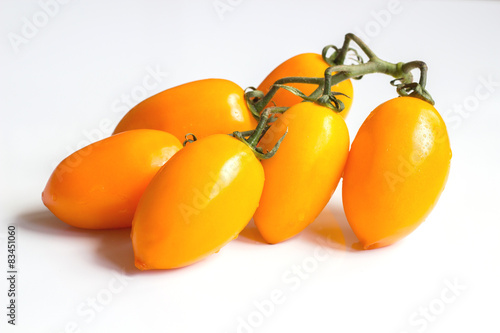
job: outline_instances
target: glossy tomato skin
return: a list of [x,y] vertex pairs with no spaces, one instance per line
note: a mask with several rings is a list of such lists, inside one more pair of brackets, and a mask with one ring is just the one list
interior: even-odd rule
[[445,185],[450,167],[451,155],[450,145],[445,123],[435,108],[428,103],[414,97],[398,97],[381,104],[368,117],[360,128],[353,142],[344,173],[343,188],[343,204],[347,219],[364,248],[369,249],[387,246],[408,235],[424,220],[436,203]]
[[227,243],[235,238],[251,219],[259,202],[264,182],[264,174],[262,166],[248,147],[238,140],[227,135],[218,135],[210,136],[189,144],[165,164],[147,188],[140,202],[133,221],[132,236],[136,267],[142,270],[155,269],[168,269],[186,266],[198,261],[217,251]]
[[261,141],[261,146],[267,150],[271,149],[288,127],[288,133],[277,152],[272,158],[262,161],[266,178],[263,192],[259,206],[254,216],[255,223],[264,239],[270,243],[277,243],[290,238],[299,233],[317,217],[329,201],[340,180],[349,149],[349,134],[344,120],[341,116],[327,108],[308,102],[297,104],[286,111],[271,127]]
[[183,84],[163,91],[143,101],[130,110],[122,119],[115,129],[114,133],[143,128],[162,130],[174,135],[183,143],[186,133],[193,133],[199,138],[214,134],[224,134],[236,131],[245,131],[255,128],[256,123],[247,106],[242,88],[230,81],[222,79],[206,79]]
[[[272,71],[259,86],[258,89],[266,93],[277,80],[282,78],[295,76],[306,77],[324,77],[325,70],[329,67],[320,54],[312,53],[303,53],[295,56],[285,61]],[[345,94],[350,97],[340,96],[336,96],[344,103],[345,109],[340,113],[345,119],[352,105],[353,91],[351,80],[345,80],[332,87],[332,91],[340,92]],[[286,90],[279,89],[272,99],[277,106],[290,107],[302,101],[301,98]],[[310,95],[318,86],[310,84],[295,84],[288,84],[297,88],[307,95]],[[273,105],[271,102],[269,106]]]
[[52,174],[42,194],[42,200],[52,213],[64,222],[75,227],[90,229],[106,229],[130,227],[139,200],[147,185],[162,165],[182,147],[181,143],[173,135],[161,131],[144,129],[125,132],[101,140],[81,149],[69,156],[60,163]]

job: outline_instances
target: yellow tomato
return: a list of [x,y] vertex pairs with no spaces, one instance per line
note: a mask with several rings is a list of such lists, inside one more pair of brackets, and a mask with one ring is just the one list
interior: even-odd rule
[[132,236],[136,267],[142,270],[178,268],[194,263],[217,251],[228,242],[237,237],[252,217],[258,205],[264,182],[264,173],[261,165],[250,148],[240,141],[227,135],[218,135],[210,136],[189,144],[164,165],[147,188],[140,202],[133,221]]
[[143,192],[150,181],[163,164],[183,146],[173,135],[161,131],[144,129],[124,132],[99,141],[77,151],[62,161],[56,168],[49,180],[42,194],[43,203],[62,221],[73,226],[90,229],[102,229],[130,227],[136,207]]
[[224,134],[236,131],[245,131],[255,128],[256,122],[249,110],[245,101],[243,89],[231,81],[220,79],[205,79],[184,84],[161,92],[141,102],[127,113],[116,127],[114,133],[143,128],[162,130],[171,133],[182,142],[186,133],[193,133],[199,138],[214,134]]
[[254,216],[255,223],[263,237],[268,243],[277,243],[292,237],[301,231],[315,219],[327,204],[339,182],[347,158],[349,147],[349,137],[346,125],[342,117],[329,109],[309,102],[297,104],[286,111],[270,128],[262,139],[260,145],[266,150],[270,150],[288,128],[288,133],[277,152],[272,158],[262,161],[266,178],[262,197],[258,208]]
[[[325,71],[329,66],[323,59],[320,54],[312,53],[304,53],[293,57],[285,61],[272,71],[259,86],[257,89],[267,93],[274,82],[282,78],[289,77],[324,77]],[[353,91],[351,80],[345,80],[332,87],[332,91],[344,93],[347,97],[340,95],[336,96],[344,105],[344,110],[340,113],[345,119],[352,105]],[[290,107],[302,101],[302,99],[290,92],[283,89],[279,89],[272,99],[276,106],[285,107]],[[298,89],[308,96],[318,87],[316,85],[308,84],[292,83],[294,84],[286,84]],[[268,106],[274,106],[271,102]]]
[[449,140],[445,124],[436,109],[427,102],[411,97],[398,97],[381,104],[368,117],[360,128],[353,142],[344,173],[343,188],[343,205],[349,223],[365,249],[377,248],[389,245],[408,235],[424,220],[436,203],[445,185],[450,166],[451,152]]

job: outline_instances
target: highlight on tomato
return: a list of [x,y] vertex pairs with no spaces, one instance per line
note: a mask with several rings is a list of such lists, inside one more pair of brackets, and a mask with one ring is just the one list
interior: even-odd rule
[[172,134],[182,141],[187,133],[195,133],[199,139],[209,135],[231,133],[235,131],[246,131],[255,128],[257,123],[249,110],[244,97],[244,90],[236,84],[228,80],[220,79],[205,79],[183,84],[166,90],[144,100],[129,111],[121,120],[114,131],[114,134],[134,129],[153,129],[165,131]]
[[349,224],[365,249],[372,249],[390,245],[407,236],[423,222],[437,202],[444,188],[449,171],[452,154],[446,126],[437,110],[428,102],[412,97],[398,97],[381,104],[370,114],[360,128],[353,142],[344,171],[342,192],[344,210]]
[[166,132],[147,129],[129,131],[114,135],[89,145],[77,151],[66,158],[58,165],[50,177],[42,194],[42,201],[49,210],[63,222],[76,227],[88,229],[106,229],[130,227],[139,200],[146,187],[157,172],[182,146],[178,139]]

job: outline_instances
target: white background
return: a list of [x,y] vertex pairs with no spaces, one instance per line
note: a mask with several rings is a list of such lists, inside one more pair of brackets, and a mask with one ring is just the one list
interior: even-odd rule
[[[272,1],[258,0],[138,1],[70,1],[51,8],[54,14],[48,18],[37,1],[2,0],[0,7],[0,201],[0,271],[6,272],[6,225],[18,226],[18,325],[14,328],[6,324],[7,280],[0,274],[1,332],[29,332],[239,332],[431,332],[499,332],[500,268],[499,156],[500,140],[500,49],[497,36],[500,30],[500,2],[491,1],[403,1],[392,8],[388,1]],[[41,204],[40,194],[54,166],[84,143],[109,134],[125,112],[127,94],[135,105],[143,91],[148,96],[181,83],[212,77],[231,79],[242,87],[257,86],[274,67],[291,56],[305,52],[320,52],[325,44],[341,45],[347,31],[364,35],[368,43],[381,58],[392,61],[425,60],[429,67],[428,88],[448,125],[454,155],[447,187],[431,215],[412,235],[395,245],[374,251],[356,251],[356,239],[345,219],[338,190],[320,217],[298,237],[278,245],[265,245],[252,224],[220,253],[190,267],[171,271],[141,272],[135,269],[128,230],[94,232],[75,229],[59,221]],[[375,75],[354,82],[355,96],[352,110],[347,120],[352,140],[359,126],[373,108],[396,94],[387,77]],[[167,74],[160,75],[153,90],[140,88],[151,69]],[[282,293],[280,305],[268,306],[273,293]],[[223,3],[232,9],[219,14],[213,5]],[[36,32],[25,30],[26,21],[40,25]],[[11,41],[14,35],[26,39],[16,47]],[[307,275],[295,273],[298,266],[309,271]],[[449,290],[451,283],[460,285],[457,290]]]

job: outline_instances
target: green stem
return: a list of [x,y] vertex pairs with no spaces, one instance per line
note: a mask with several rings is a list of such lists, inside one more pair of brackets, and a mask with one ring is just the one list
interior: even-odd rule
[[[378,58],[375,54],[360,38],[350,32],[345,37],[343,46],[339,51],[333,54],[333,58],[324,60],[334,65],[328,68],[325,73],[325,82],[324,93],[326,93],[330,87],[335,85],[342,81],[352,78],[355,79],[367,74],[378,73],[389,75],[400,81],[400,84],[396,84],[398,94],[405,96],[413,96],[425,100],[431,104],[435,104],[429,93],[425,90],[427,74],[427,65],[422,61],[413,61],[406,63],[401,62],[397,63],[391,63]],[[343,65],[348,51],[350,50],[349,45],[351,41],[355,42],[370,60],[366,63],[353,65]],[[413,76],[410,71],[417,68],[421,71],[418,85],[413,84]],[[337,72],[330,81],[329,77],[333,72]],[[413,89],[414,92],[408,93],[408,89]],[[325,50],[322,55],[325,57]]]
[[426,84],[427,72],[428,68],[425,62],[419,61],[413,61],[407,63],[403,65],[403,68],[402,68],[404,72],[409,72],[414,69],[418,68],[420,70],[420,74],[419,85],[423,88],[425,88]]
[[354,41],[368,57],[371,60],[377,58],[378,58],[375,54],[360,38],[355,35],[351,33],[349,33],[345,35],[344,43],[337,56],[333,61],[333,63],[339,65],[344,63],[347,53],[349,50],[349,42]]
[[246,140],[249,145],[255,147],[257,146],[259,139],[260,141],[261,136],[265,129],[266,128],[270,113],[269,109],[267,109],[262,113],[261,118],[256,128],[247,140]]
[[[324,93],[330,92],[331,87],[345,80],[361,76],[368,74],[379,73],[385,74],[401,80],[404,83],[411,83],[413,79],[411,72],[403,70],[405,63],[397,63],[395,64],[387,62],[377,58],[374,58],[366,63],[355,65],[338,65],[330,67],[325,71],[325,82]],[[336,74],[332,73],[336,72]]]
[[270,116],[276,113],[283,112],[283,108],[275,107],[277,108],[270,107],[272,108],[267,108],[263,111],[258,124],[255,130],[251,131],[243,132],[233,132],[232,136],[236,138],[248,146],[259,160],[267,159],[273,156],[277,151],[281,143],[287,134],[287,130],[285,133],[278,141],[271,151],[264,152],[262,148],[257,146],[259,142],[265,133],[269,128],[268,124]]
[[[392,63],[378,58],[372,50],[356,35],[349,33],[345,37],[341,50],[332,45],[325,46],[322,53],[324,59],[330,66],[326,70],[323,78],[299,77],[287,77],[276,81],[266,95],[258,91],[252,91],[247,95],[247,102],[255,118],[259,119],[261,111],[269,104],[273,97],[280,88],[286,89],[307,101],[313,101],[326,106],[338,112],[342,111],[344,105],[334,96],[339,94],[331,91],[332,87],[345,80],[352,79],[358,79],[367,74],[379,73],[391,76],[396,80],[390,82],[397,87],[398,94],[402,96],[413,96],[434,104],[433,100],[429,93],[425,90],[427,73],[427,65],[421,61],[417,61]],[[317,84],[317,88],[311,95],[306,96],[297,89],[286,85],[292,83]],[[359,63],[351,65],[344,65],[348,51],[354,51]],[[365,53],[369,60],[365,63],[356,51],[349,46],[352,41]],[[413,82],[413,76],[411,70],[420,69],[420,77],[418,83]],[[326,57],[330,48],[335,50],[333,55]]]
[[263,110],[266,107],[280,87],[280,85],[285,85],[291,83],[296,83],[311,84],[322,85],[324,81],[324,78],[320,78],[298,77],[287,77],[278,80],[274,83],[269,91],[263,98],[259,100],[254,104],[255,108],[259,111]]

